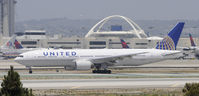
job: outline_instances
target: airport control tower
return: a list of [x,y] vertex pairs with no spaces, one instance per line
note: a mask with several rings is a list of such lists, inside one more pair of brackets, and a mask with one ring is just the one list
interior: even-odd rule
[[14,0],[0,0],[0,35],[2,35],[4,37],[8,37],[12,35],[13,33],[14,35],[15,27],[14,29],[15,25],[15,7],[16,1]]

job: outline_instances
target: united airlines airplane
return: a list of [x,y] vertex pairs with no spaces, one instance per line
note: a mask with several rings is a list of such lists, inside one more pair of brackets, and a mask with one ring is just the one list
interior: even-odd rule
[[153,49],[73,49],[69,50],[63,49],[44,49],[26,52],[20,55],[19,57],[15,58],[15,61],[29,68],[29,72],[31,73],[32,72],[31,67],[49,67],[62,66],[66,68],[67,69],[68,68],[76,70],[88,70],[92,68],[94,69],[92,73],[111,73],[111,70],[108,70],[108,67],[113,66],[134,66],[141,65],[164,60],[178,58],[181,54],[181,52],[176,50],[177,44],[184,26],[184,22],[179,22],[181,23],[178,23],[162,41],[158,43],[156,47]]

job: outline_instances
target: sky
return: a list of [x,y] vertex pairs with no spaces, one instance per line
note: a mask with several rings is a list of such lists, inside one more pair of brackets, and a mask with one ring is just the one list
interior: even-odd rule
[[35,20],[45,19],[58,18],[80,19],[102,19],[108,16],[113,15],[122,15],[132,19],[141,20],[176,20],[180,19],[193,20],[199,20],[199,14],[198,10],[199,8],[198,3],[199,5],[199,0],[17,0],[16,9],[16,21]]

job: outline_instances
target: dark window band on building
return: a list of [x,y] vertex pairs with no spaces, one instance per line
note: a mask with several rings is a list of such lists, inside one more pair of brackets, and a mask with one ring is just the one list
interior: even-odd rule
[[38,43],[35,41],[21,41],[21,44],[24,45],[36,45]]
[[37,32],[29,32],[25,33],[25,35],[45,35],[45,33]]
[[48,42],[48,44],[81,44],[81,42]]
[[136,43],[136,45],[147,45],[147,43]]
[[25,48],[38,48],[35,46],[28,46]]
[[104,41],[90,41],[90,45],[106,45],[106,42]]
[[90,47],[90,49],[103,49],[107,47],[105,47]]
[[122,26],[120,25],[111,25],[111,31],[122,31]]
[[[109,42],[109,44],[121,44],[121,42]],[[130,44],[128,41],[126,44]]]
[[65,47],[63,46],[59,47],[53,46],[49,46],[49,48],[60,49],[58,48],[65,49],[73,49],[73,47]]

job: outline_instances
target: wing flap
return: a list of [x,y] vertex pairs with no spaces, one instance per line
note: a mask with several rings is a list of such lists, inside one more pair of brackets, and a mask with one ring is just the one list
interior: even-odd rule
[[179,51],[179,52],[172,53],[166,54],[162,54],[162,56],[170,56],[175,55],[181,53],[183,53]]
[[149,53],[147,52],[139,52],[141,53],[129,54],[121,55],[111,56],[99,58],[93,59],[90,61],[93,63],[102,63],[115,62],[117,60],[121,60],[125,58],[130,58],[137,55],[142,54]]

